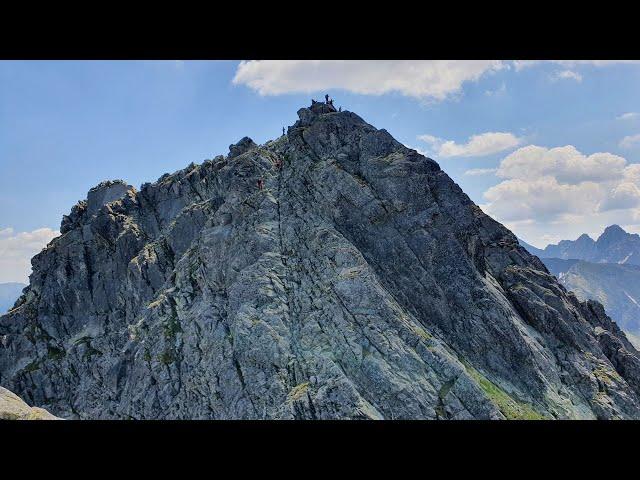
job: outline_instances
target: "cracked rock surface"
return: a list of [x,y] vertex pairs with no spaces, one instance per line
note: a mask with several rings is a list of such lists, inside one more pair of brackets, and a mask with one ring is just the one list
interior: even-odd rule
[[0,318],[0,384],[63,418],[208,419],[402,419],[640,418],[640,355],[596,302],[581,302],[558,283],[537,257],[527,254],[510,231],[484,214],[433,161],[398,143],[388,132],[373,127],[354,114],[317,103],[298,112],[300,118],[283,137],[259,146],[245,136],[229,153],[165,176],[137,190],[121,181],[103,182],[63,218],[61,234],[34,258],[30,285],[11,311]]

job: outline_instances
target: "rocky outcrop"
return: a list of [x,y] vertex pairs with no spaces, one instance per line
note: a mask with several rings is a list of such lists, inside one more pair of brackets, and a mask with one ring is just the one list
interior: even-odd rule
[[16,395],[10,391],[0,386],[0,420],[59,420],[59,418],[55,417],[45,410],[37,407],[30,407]]
[[125,185],[77,205],[63,222],[62,234],[34,259],[30,285],[14,309],[0,319],[0,381],[30,401],[66,418],[184,418],[371,419],[640,418],[638,353],[599,307],[581,302],[563,288],[538,259],[524,250],[511,232],[484,214],[433,161],[398,143],[388,132],[373,127],[354,114],[317,103],[298,112],[300,118],[283,137],[260,146],[247,139],[231,147],[229,155],[193,165],[136,190]]
[[598,301],[604,306],[607,313],[623,330],[640,336],[640,266],[634,265],[607,263],[595,263],[578,260],[565,260],[553,258],[543,260],[550,272],[557,276],[561,284],[576,294],[579,299],[584,300],[592,299]]

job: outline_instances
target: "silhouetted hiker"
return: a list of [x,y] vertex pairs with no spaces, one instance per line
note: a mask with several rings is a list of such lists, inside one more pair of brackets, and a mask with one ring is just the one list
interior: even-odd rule
[[285,133],[285,127],[282,127],[282,134],[284,137]]
[[340,106],[338,110],[340,113],[342,111],[341,106]]
[[325,94],[325,103],[328,104],[329,104],[329,95],[327,94]]

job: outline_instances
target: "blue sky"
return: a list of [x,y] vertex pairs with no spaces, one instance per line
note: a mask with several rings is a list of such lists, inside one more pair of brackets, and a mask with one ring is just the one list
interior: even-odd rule
[[618,223],[632,231],[640,231],[640,167],[640,106],[640,64],[612,62],[377,62],[97,61],[1,61],[0,66],[0,258],[0,281],[25,281],[31,256],[57,233],[62,216],[96,184],[105,179],[122,178],[137,187],[164,174],[228,151],[228,146],[246,134],[260,144],[279,135],[282,128],[295,122],[297,109],[327,92],[344,108],[355,112],[376,127],[386,129],[398,140],[431,156],[481,207],[537,247],[585,232],[595,236],[610,223]]

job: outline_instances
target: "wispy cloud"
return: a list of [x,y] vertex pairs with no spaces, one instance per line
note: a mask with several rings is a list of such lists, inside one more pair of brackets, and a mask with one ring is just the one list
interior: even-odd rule
[[447,140],[427,134],[417,137],[421,140],[430,145],[431,149],[440,157],[476,157],[489,155],[513,148],[519,145],[522,140],[511,133],[507,132],[488,132],[471,136],[466,143],[459,144],[452,140]]
[[632,120],[638,118],[640,115],[638,112],[626,112],[615,118],[618,120]]
[[640,144],[640,134],[634,134],[636,135],[625,136],[619,143],[620,148],[627,149],[629,149],[634,148]]
[[473,169],[465,170],[464,175],[471,176],[478,176],[492,174],[496,172],[498,168],[477,168]]
[[576,72],[572,70],[564,70],[557,72],[550,77],[555,81],[560,80],[573,80],[577,82],[582,82],[583,78],[581,74]]
[[493,90],[487,90],[485,91],[485,95],[489,97],[498,97],[502,96],[507,93],[506,92],[507,90],[505,82],[502,82],[500,86],[497,88]]

